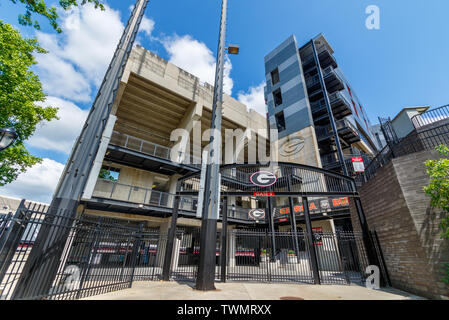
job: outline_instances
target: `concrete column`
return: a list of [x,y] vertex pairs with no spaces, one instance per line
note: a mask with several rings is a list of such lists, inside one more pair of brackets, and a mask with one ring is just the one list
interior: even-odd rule
[[[171,176],[169,180],[169,193],[172,194],[176,194],[176,188],[178,179],[182,176],[178,174],[175,174]],[[174,197],[170,197],[169,201],[168,202],[169,207],[172,208],[174,203]]]
[[[236,265],[235,257],[236,247],[236,236],[234,232],[230,232],[228,236],[228,266],[231,267],[235,267]],[[228,231],[232,231],[232,228],[231,230]]]
[[171,220],[171,218],[168,218],[166,222],[162,223],[160,227],[160,231],[158,244],[159,244],[156,255],[156,266],[158,267],[162,267],[163,265],[165,252],[166,250],[167,235]]
[[173,271],[177,269],[178,268],[179,258],[179,253],[181,246],[181,240],[177,238],[175,238],[174,243],[173,253],[172,255],[171,270]]

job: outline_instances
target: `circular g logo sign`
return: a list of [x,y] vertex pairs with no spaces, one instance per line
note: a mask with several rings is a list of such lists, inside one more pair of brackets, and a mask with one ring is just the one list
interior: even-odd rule
[[263,209],[253,209],[247,214],[249,214],[249,218],[255,220],[260,220],[265,218],[265,210]]
[[299,152],[304,148],[305,140],[301,137],[294,137],[289,140],[285,141],[282,145],[280,149],[280,154],[285,157],[287,157],[295,154]]
[[250,178],[251,183],[257,186],[262,187],[268,187],[274,184],[277,180],[276,176],[273,173],[265,171],[260,171],[252,174]]

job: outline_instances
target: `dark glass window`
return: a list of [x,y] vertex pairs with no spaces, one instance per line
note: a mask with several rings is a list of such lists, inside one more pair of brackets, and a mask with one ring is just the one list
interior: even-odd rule
[[284,114],[285,113],[281,112],[275,115],[276,121],[278,132],[281,132],[285,130],[286,129],[285,125],[285,121]]
[[280,81],[279,76],[279,72],[277,67],[276,69],[271,72],[272,85],[274,85],[278,83]]
[[275,107],[276,106],[282,105],[282,95],[281,90],[279,87],[277,90],[273,91],[273,95]]

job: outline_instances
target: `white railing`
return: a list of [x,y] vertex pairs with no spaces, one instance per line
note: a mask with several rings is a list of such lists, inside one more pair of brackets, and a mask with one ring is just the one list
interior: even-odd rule
[[110,144],[122,147],[152,156],[168,160],[177,163],[181,163],[192,166],[197,167],[201,167],[201,159],[190,154],[184,154],[180,152],[178,155],[178,159],[183,159],[181,162],[173,161],[171,155],[172,149],[168,147],[163,146],[135,137],[117,131],[113,131],[111,139]]
[[136,186],[127,185],[119,183],[116,181],[112,181],[104,179],[98,179],[93,194],[94,197],[104,198],[129,202],[150,205],[154,205],[164,207],[172,207],[173,203],[174,195],[169,193]]

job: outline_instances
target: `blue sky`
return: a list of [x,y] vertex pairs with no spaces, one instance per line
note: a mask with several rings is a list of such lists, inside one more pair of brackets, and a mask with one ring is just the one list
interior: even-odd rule
[[[296,0],[229,0],[228,26],[227,41],[241,45],[240,55],[230,57],[232,68],[228,77],[232,87],[232,96],[260,110],[261,86],[264,80],[264,56],[291,34],[295,34],[299,43],[304,43],[319,33],[323,33],[335,51],[337,61],[363,104],[372,123],[377,123],[377,116],[393,116],[405,106],[428,105],[435,107],[449,103],[449,66],[447,62],[449,50],[447,14],[449,7],[448,0],[416,1],[394,0],[318,0],[314,1]],[[0,19],[13,24],[26,36],[38,36],[41,43],[51,53],[39,60],[39,65],[35,68],[41,79],[52,103],[56,106],[64,105],[65,118],[73,120],[36,132],[36,138],[29,143],[30,150],[36,155],[48,159],[47,164],[30,175],[37,179],[43,175],[51,176],[48,189],[54,185],[58,172],[47,167],[54,165],[60,170],[67,159],[70,147],[91,104],[105,67],[109,61],[108,48],[115,48],[116,40],[129,16],[129,8],[135,1],[111,0],[106,1],[110,8],[109,15],[93,13],[101,17],[77,33],[69,28],[61,35],[56,35],[45,20],[39,19],[43,28],[39,34],[33,28],[18,26],[17,16],[23,9],[22,4],[14,5],[8,0],[0,0]],[[164,1],[150,0],[146,13],[146,23],[137,39],[140,44],[168,60],[179,63],[184,68],[199,76],[210,77],[211,61],[215,56],[217,44],[219,16],[221,1],[215,0]],[[48,190],[39,194],[34,194],[32,186],[24,186],[25,176],[8,187],[0,188],[0,192],[19,197],[24,196],[44,201],[49,199]],[[365,7],[376,4],[380,9],[380,30],[368,30],[365,26]],[[100,62],[98,69],[92,67],[88,60]],[[70,18],[62,16],[60,22],[70,23]],[[93,50],[97,40],[102,50]],[[187,45],[192,50],[186,50],[180,45]]]

